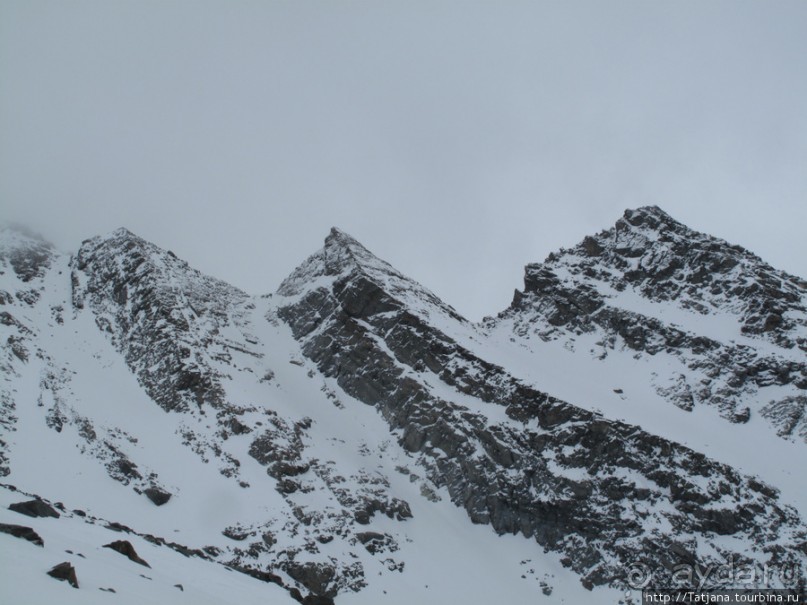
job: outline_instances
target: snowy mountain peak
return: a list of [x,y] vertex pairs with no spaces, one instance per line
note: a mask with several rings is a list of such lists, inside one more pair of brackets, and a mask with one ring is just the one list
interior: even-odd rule
[[375,271],[398,274],[393,267],[373,254],[357,240],[345,232],[333,227],[325,241],[324,252],[328,267],[338,273],[347,270],[357,269],[370,272]]
[[330,231],[330,232],[325,241],[326,245],[330,242],[336,242],[342,245],[351,246],[361,246],[361,244],[354,238],[344,231],[334,225]]
[[108,333],[151,397],[167,410],[184,410],[205,404],[218,405],[223,396],[216,372],[211,369],[211,344],[217,340],[217,335],[230,324],[248,297],[242,291],[220,280],[204,275],[172,254],[122,228],[105,237],[96,237],[83,243],[72,263],[72,297],[75,308],[89,306],[95,314],[98,326]]
[[125,227],[119,227],[112,232],[110,237],[119,238],[126,238],[135,239],[139,240],[144,241],[135,234],[129,230]]
[[188,290],[211,289],[245,296],[241,291],[223,281],[205,275],[193,268],[185,261],[177,257],[172,251],[163,249],[137,235],[122,226],[106,236],[97,236],[82,243],[75,260],[76,267],[81,270],[90,267],[97,270],[103,264],[110,273],[105,273],[107,279],[115,276],[129,283],[142,279],[154,282],[170,290]]
[[[473,326],[433,295],[338,229],[281,286],[279,296],[252,298],[124,229],[84,242],[75,255],[49,255],[47,245],[9,235],[4,249],[41,250],[45,260],[29,263],[21,274],[6,255],[0,282],[0,501],[0,542],[0,601],[84,603],[97,588],[117,592],[121,603],[153,602],[258,604],[263,602],[346,603],[536,602],[551,593],[551,602],[631,603],[629,566],[641,560],[659,585],[669,585],[675,565],[713,568],[729,560],[786,568],[803,584],[807,574],[803,435],[807,440],[807,372],[802,351],[772,342],[771,333],[797,338],[798,313],[785,315],[797,328],[742,335],[732,305],[718,306],[707,316],[680,304],[698,290],[661,299],[665,280],[651,275],[666,261],[653,255],[681,238],[684,263],[669,274],[674,288],[702,258],[695,256],[714,244],[716,259],[725,244],[681,227],[655,207],[629,212],[612,230],[529,271],[521,300],[489,326]],[[66,558],[84,592],[71,601],[45,571]],[[29,509],[45,510],[49,518],[18,518]],[[764,586],[790,586],[791,580],[771,578]]]
[[[521,333],[497,335],[495,325],[488,336],[442,311],[441,302],[428,299],[417,284],[374,262],[341,263],[338,275],[326,275],[327,257],[351,254],[351,242],[343,246],[337,233],[324,249],[304,263],[282,289],[277,315],[290,327],[308,361],[344,393],[378,410],[409,455],[416,460],[431,484],[447,490],[448,497],[476,523],[491,525],[499,534],[519,533],[535,539],[542,548],[563,554],[588,588],[616,579],[650,534],[660,553],[674,544],[712,544],[710,534],[732,535],[747,543],[752,533],[740,538],[742,521],[727,510],[722,489],[739,486],[732,496],[755,507],[761,496],[766,514],[778,515],[777,492],[761,493],[757,485],[732,474],[730,468],[633,425],[597,413],[578,390],[575,399],[562,400],[540,385],[553,377],[549,364],[563,352],[531,360],[536,372],[522,381],[508,370],[522,365],[516,355],[529,350],[529,341],[514,350],[499,348],[501,342],[514,342]],[[555,296],[548,302],[574,317],[575,292],[565,297],[561,276],[548,269],[544,281],[525,294],[516,327],[525,331],[552,328],[532,306],[542,309],[538,295]],[[586,373],[556,371],[573,387],[585,382]],[[708,505],[700,512],[687,503],[695,501]],[[612,383],[601,390],[614,396]]]
[[0,262],[4,266],[8,264],[21,282],[28,282],[44,275],[45,270],[49,267],[56,253],[53,246],[39,235],[21,225],[10,223],[0,224]]
[[487,324],[491,331],[515,339],[532,352],[560,347],[572,350],[585,347],[591,357],[606,366],[606,360],[626,354],[645,361],[633,371],[637,377],[643,367],[653,393],[690,412],[700,404],[716,406],[722,416],[734,423],[746,423],[761,415],[781,436],[807,441],[807,289],[806,281],[775,269],[743,248],[685,226],[656,206],[627,210],[612,228],[586,238],[574,248],[550,254],[545,262],[526,266],[523,291],[517,291],[511,307]]
[[367,287],[378,290],[396,308],[407,308],[414,313],[427,317],[438,315],[449,317],[452,321],[467,322],[455,310],[417,282],[405,276],[388,263],[376,256],[354,238],[337,228],[332,228],[323,248],[304,261],[279,287],[278,294],[287,297],[298,297],[315,290],[345,289],[347,284],[352,284],[355,292],[364,291]]
[[[807,348],[807,284],[804,280],[773,268],[751,252],[716,237],[698,232],[675,220],[657,206],[626,211],[611,229],[587,237],[574,248],[550,254],[544,263],[527,265],[525,272],[525,291],[516,295],[515,307],[521,303],[524,294],[563,290],[585,295],[582,301],[575,295],[572,307],[581,305],[586,313],[596,310],[608,299],[623,298],[630,292],[654,304],[670,302],[673,306],[698,315],[730,314],[738,317],[740,332],[745,335],[757,335],[786,348]],[[551,323],[570,321],[557,314]]]
[[632,225],[645,225],[650,228],[657,230],[681,227],[685,226],[674,219],[657,205],[650,205],[632,209],[626,209],[623,214],[623,219]]
[[394,272],[393,268],[373,255],[353,237],[333,226],[324,243],[324,247],[312,255],[293,271],[291,275],[283,281],[278,289],[278,293],[284,296],[294,296],[311,287],[315,287],[327,281],[332,281],[337,276],[349,273],[353,271],[360,271],[365,267],[375,266],[383,271]]

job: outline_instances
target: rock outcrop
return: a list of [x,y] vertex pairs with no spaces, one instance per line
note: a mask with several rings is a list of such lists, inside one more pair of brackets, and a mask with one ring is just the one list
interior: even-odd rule
[[[27,469],[38,469],[37,485],[72,490],[72,500],[36,489],[45,497],[70,503],[71,508],[37,499],[12,505],[19,513],[70,520],[138,537],[205,564],[218,564],[279,587],[301,603],[331,603],[346,592],[380,588],[376,582],[405,578],[423,532],[421,519],[437,509],[455,524],[474,523],[497,543],[496,534],[518,534],[541,561],[561,564],[577,589],[613,594],[631,586],[630,565],[644,564],[659,585],[669,585],[677,565],[706,569],[726,562],[791,569],[796,583],[807,579],[807,525],[783,485],[741,472],[730,456],[710,457],[695,445],[552,388],[508,357],[516,349],[529,365],[539,344],[552,354],[562,349],[596,365],[616,358],[659,363],[638,365],[631,380],[644,384],[658,405],[686,423],[700,405],[718,409],[717,429],[759,430],[759,441],[796,448],[807,438],[805,281],[777,271],[737,246],[691,230],[654,207],[626,212],[614,227],[526,269],[525,287],[501,315],[477,326],[338,229],[282,283],[276,294],[254,297],[197,271],[175,256],[123,229],[85,242],[70,259],[30,236],[16,234],[0,246],[0,419],[0,472],[25,488]],[[136,511],[172,522],[182,543],[142,531]],[[525,569],[536,595],[564,593],[548,576]],[[114,498],[85,499],[81,489],[98,487],[98,477],[117,490]],[[52,460],[30,459],[30,443],[54,443]],[[42,540],[30,527],[3,525],[0,530],[41,544]],[[106,545],[147,567],[127,539]],[[631,395],[626,385],[608,383],[602,391],[620,403]],[[78,586],[73,567],[66,562],[54,573]],[[99,510],[132,497],[119,518]],[[56,467],[79,486],[46,480]],[[589,380],[584,371],[567,380]]]
[[523,291],[517,291],[511,307],[485,324],[489,330],[514,337],[528,349],[532,338],[573,347],[576,338],[588,334],[597,342],[590,354],[600,359],[623,349],[634,356],[668,358],[672,371],[645,378],[664,399],[687,411],[698,405],[714,405],[729,422],[744,423],[757,412],[768,419],[784,437],[805,440],[807,429],[792,402],[807,394],[807,281],[777,270],[741,247],[688,228],[655,206],[626,211],[613,228],[586,238],[574,248],[553,253],[543,263],[526,265]]
[[[675,561],[695,560],[704,565],[729,554],[717,536],[728,536],[745,546],[730,554],[740,558],[759,557],[770,562],[804,565],[795,545],[804,539],[804,526],[796,511],[778,503],[776,492],[754,480],[683,446],[576,407],[521,383],[502,369],[478,357],[450,336],[470,328],[449,307],[378,259],[344,233],[333,230],[321,251],[311,257],[280,286],[279,316],[290,325],[304,352],[324,375],[334,378],[345,392],[378,409],[405,450],[415,454],[435,485],[446,487],[454,503],[465,508],[472,522],[490,524],[499,533],[519,533],[535,539],[543,548],[559,552],[587,585],[625,582],[625,568],[638,554],[663,575]],[[560,325],[603,304],[583,302],[556,319]],[[696,542],[701,545],[698,554],[674,546]],[[529,287],[539,288],[539,277]]]

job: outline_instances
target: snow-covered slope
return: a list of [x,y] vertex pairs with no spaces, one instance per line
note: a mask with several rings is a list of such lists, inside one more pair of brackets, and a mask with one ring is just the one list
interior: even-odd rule
[[544,263],[526,266],[524,292],[517,291],[511,307],[484,324],[491,341],[490,356],[521,377],[585,407],[639,425],[752,474],[763,475],[803,510],[807,503],[807,476],[803,471],[807,423],[807,281],[776,270],[745,249],[685,227],[655,206],[626,211],[613,228],[585,238],[577,247],[550,255]]
[[[30,527],[43,539],[44,547],[1,532],[0,602],[90,602],[112,598],[150,602],[265,602],[346,603],[631,602],[629,566],[642,562],[662,584],[676,563],[716,564],[731,556],[756,565],[788,566],[807,577],[803,492],[786,486],[786,475],[733,463],[730,451],[739,438],[688,442],[644,416],[601,404],[602,390],[630,384],[656,393],[662,366],[613,381],[603,375],[586,388],[578,376],[545,373],[537,339],[573,368],[596,368],[621,359],[625,371],[637,353],[656,360],[660,352],[625,348],[615,339],[603,361],[574,344],[597,331],[554,326],[524,297],[495,322],[474,327],[447,305],[338,230],[271,295],[254,297],[198,272],[179,259],[123,229],[83,243],[74,256],[62,255],[31,234],[6,227],[0,234],[0,361],[4,373],[0,389],[0,525]],[[782,322],[766,331],[736,336],[758,344],[775,363],[804,364],[799,306],[788,293]],[[794,472],[804,461],[804,442],[779,437],[768,420],[755,437],[792,455],[784,468]],[[666,404],[660,408],[707,425],[704,430],[757,430],[755,414],[739,425]],[[5,507],[36,498],[50,504],[60,517],[30,518]],[[75,567],[79,590],[46,576],[47,570],[66,560]],[[103,546],[127,539],[151,570]],[[741,303],[713,298],[752,327],[751,303]],[[777,386],[800,395],[798,377]],[[750,405],[738,390],[733,411]],[[685,355],[664,350],[678,364]],[[783,288],[802,287],[794,277]],[[787,584],[773,576],[770,586]]]
[[658,394],[682,409],[690,410],[699,405],[712,405],[729,421],[742,424],[758,413],[767,419],[781,436],[807,442],[807,281],[776,270],[746,250],[687,228],[655,206],[626,212],[613,228],[586,239],[575,248],[550,255],[544,263],[526,266],[524,292],[517,292],[511,307],[488,324],[492,332],[515,337],[525,349],[538,350],[545,342],[556,343],[602,360],[618,352],[628,352],[636,359],[657,358],[671,370],[650,371],[647,377]]

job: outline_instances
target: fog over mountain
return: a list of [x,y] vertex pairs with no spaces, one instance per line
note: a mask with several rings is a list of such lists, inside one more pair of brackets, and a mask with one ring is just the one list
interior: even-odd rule
[[625,208],[657,204],[690,227],[745,246],[779,269],[806,276],[807,167],[807,5],[803,2],[689,1],[458,2],[271,2],[172,0],[162,2],[5,0],[0,6],[0,217],[27,223],[62,250],[122,226],[253,295],[273,290],[335,224],[474,320],[499,312],[521,281],[521,268],[612,222]]

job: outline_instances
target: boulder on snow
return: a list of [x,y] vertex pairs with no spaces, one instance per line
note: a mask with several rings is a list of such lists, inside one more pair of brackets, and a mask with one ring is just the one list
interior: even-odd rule
[[377,532],[369,531],[367,532],[360,532],[356,534],[356,537],[365,547],[371,554],[375,554],[385,546],[390,541],[389,537],[383,534]]
[[79,588],[78,582],[75,569],[70,562],[63,562],[53,567],[47,574],[52,577],[59,580],[66,581],[75,588]]
[[44,541],[33,529],[29,527],[11,524],[0,524],[0,532],[9,534],[10,535],[27,540],[39,546],[44,546]]
[[150,487],[143,492],[156,506],[161,506],[169,501],[172,496],[172,494],[158,487]]
[[103,546],[109,548],[125,556],[134,562],[150,568],[150,565],[144,560],[138,556],[134,548],[130,542],[125,540],[119,540]]
[[30,517],[48,517],[59,518],[60,514],[52,507],[50,505],[39,499],[30,500],[30,501],[15,503],[11,504],[8,509]]

